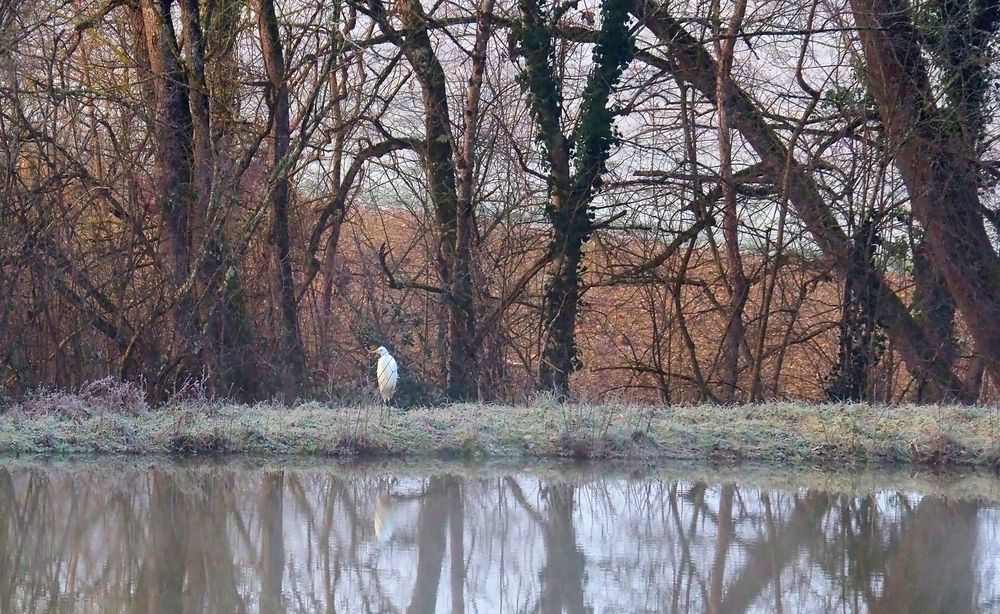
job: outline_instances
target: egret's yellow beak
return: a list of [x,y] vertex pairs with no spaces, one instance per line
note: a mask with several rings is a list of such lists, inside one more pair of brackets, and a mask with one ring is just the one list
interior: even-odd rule
[[378,348],[376,347],[374,348],[370,348],[368,351],[369,354],[373,355],[377,355],[378,353]]

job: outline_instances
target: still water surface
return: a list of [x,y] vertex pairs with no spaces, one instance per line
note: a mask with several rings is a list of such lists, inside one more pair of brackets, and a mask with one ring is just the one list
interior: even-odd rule
[[128,460],[26,461],[0,458],[0,612],[832,612],[1000,612],[1000,483],[987,476],[938,476],[929,482],[903,475],[782,474],[776,477],[739,469],[720,472],[701,466],[635,469],[552,464],[512,467],[494,465],[282,463],[246,461],[182,463]]

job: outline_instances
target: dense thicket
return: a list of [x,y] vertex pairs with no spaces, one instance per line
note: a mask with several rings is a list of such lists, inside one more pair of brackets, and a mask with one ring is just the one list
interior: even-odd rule
[[367,390],[368,345],[389,345],[402,363],[404,400],[523,398],[538,389],[585,396],[616,394],[666,401],[746,402],[781,397],[974,402],[991,398],[1000,374],[1000,265],[995,154],[999,9],[981,0],[795,0],[669,3],[652,0],[422,2],[418,0],[114,0],[91,5],[0,0],[0,385],[11,395],[39,386],[66,387],[109,375],[143,383],[154,398],[195,381],[224,396],[357,396]]

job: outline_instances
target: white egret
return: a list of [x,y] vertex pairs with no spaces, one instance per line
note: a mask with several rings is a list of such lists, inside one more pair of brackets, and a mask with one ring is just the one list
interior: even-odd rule
[[398,379],[398,367],[397,362],[383,345],[371,351],[371,354],[379,356],[376,368],[376,376],[379,388],[383,400],[387,405],[391,400],[395,391]]

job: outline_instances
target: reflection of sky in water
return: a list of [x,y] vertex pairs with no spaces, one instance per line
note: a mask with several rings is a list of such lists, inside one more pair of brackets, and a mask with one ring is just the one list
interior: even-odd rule
[[[885,488],[866,498],[807,488],[773,489],[681,479],[633,478],[575,470],[512,474],[462,469],[467,477],[393,474],[333,466],[277,470],[241,469],[238,465],[150,466],[98,463],[0,467],[0,611],[141,611],[153,605],[161,611],[321,611],[450,611],[459,603],[469,612],[588,610],[596,612],[685,611],[811,612],[822,611],[968,611],[1000,608],[996,579],[1000,564],[998,507],[950,497],[897,493]],[[182,594],[171,609],[171,595]]]

